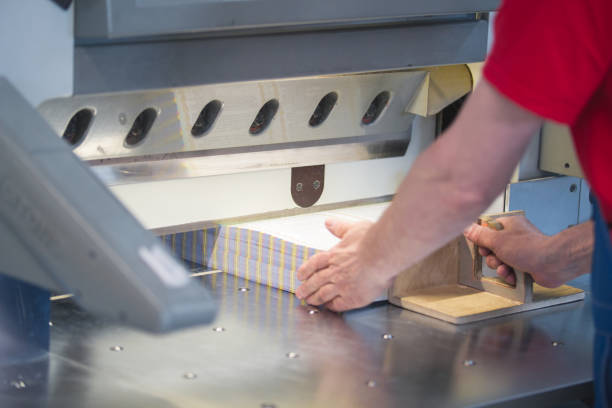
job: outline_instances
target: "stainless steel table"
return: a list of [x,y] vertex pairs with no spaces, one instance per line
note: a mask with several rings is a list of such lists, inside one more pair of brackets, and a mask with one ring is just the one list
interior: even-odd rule
[[[97,407],[360,407],[426,407],[499,405],[536,406],[589,397],[592,385],[591,362],[593,331],[589,295],[585,301],[463,326],[454,326],[382,303],[340,315],[302,305],[293,295],[220,273],[197,278],[212,291],[221,308],[215,325],[162,336],[153,336],[97,319],[83,312],[68,300],[54,302],[52,306],[51,349],[47,360],[0,368],[4,380],[0,385],[0,406]],[[577,283],[585,287],[586,280]]]

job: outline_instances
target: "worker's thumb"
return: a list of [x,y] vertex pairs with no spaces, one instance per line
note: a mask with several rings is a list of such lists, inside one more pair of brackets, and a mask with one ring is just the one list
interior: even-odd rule
[[496,235],[498,232],[492,229],[475,224],[472,224],[464,230],[464,236],[475,244],[479,246],[487,248],[495,252]]
[[346,233],[354,223],[353,221],[347,221],[342,219],[336,218],[331,218],[324,221],[327,228],[332,234],[341,239],[343,238]]

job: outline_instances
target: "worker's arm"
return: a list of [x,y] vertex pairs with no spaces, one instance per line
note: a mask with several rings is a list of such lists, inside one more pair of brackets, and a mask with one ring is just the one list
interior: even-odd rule
[[484,211],[497,195],[502,192],[531,137],[542,123],[540,118],[520,107],[502,95],[483,79],[468,100],[452,126],[429,148],[419,156],[401,185],[392,203],[378,222],[370,226],[361,225],[340,231],[342,241],[329,251],[318,254],[302,265],[298,272],[298,279],[304,281],[297,291],[299,297],[314,305],[325,304],[332,310],[345,310],[366,305],[378,296],[398,273],[422,259],[457,235]]
[[530,273],[536,282],[547,287],[556,287],[574,278],[590,272],[594,242],[593,227],[593,222],[589,221],[570,228],[552,236],[547,236],[543,234],[524,217],[521,216],[498,218],[504,227],[502,231],[497,231],[474,224],[465,230],[465,236],[479,246],[481,255],[486,256],[486,262],[489,267],[496,270],[499,276],[511,284],[515,284],[515,277],[512,268]]

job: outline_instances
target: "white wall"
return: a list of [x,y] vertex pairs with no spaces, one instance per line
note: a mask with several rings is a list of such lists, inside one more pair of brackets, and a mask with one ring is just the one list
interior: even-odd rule
[[73,6],[67,12],[48,0],[4,0],[0,5],[0,76],[5,76],[26,98],[32,105],[37,106],[43,101],[54,97],[71,95],[73,90]]

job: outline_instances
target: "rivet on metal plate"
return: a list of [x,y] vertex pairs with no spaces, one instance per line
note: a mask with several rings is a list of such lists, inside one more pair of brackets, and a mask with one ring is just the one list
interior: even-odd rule
[[382,335],[382,338],[385,340],[389,340],[393,339],[393,335],[389,333],[386,333]]
[[49,321],[49,326],[52,327],[54,325],[53,322]]
[[216,332],[224,332],[227,330],[223,327],[214,327],[212,330]]
[[119,352],[124,350],[124,347],[122,346],[117,345],[115,346],[110,347],[111,352],[112,351]]
[[299,358],[299,354],[298,354],[294,352],[290,352],[286,354],[286,357],[291,359],[295,359]]
[[472,367],[472,366],[476,365],[476,362],[473,360],[465,360],[463,363],[464,366],[468,367]]
[[555,347],[562,346],[564,343],[560,341],[552,341],[552,343],[551,343],[553,347]]
[[10,386],[16,389],[25,389],[27,386],[25,382],[21,380],[16,380],[18,381],[12,381],[10,384]]
[[185,379],[192,380],[197,378],[197,374],[196,374],[192,372],[188,372],[183,375],[184,380]]
[[368,380],[366,383],[366,384],[368,387],[373,388],[377,386],[377,385],[376,381],[372,380]]

